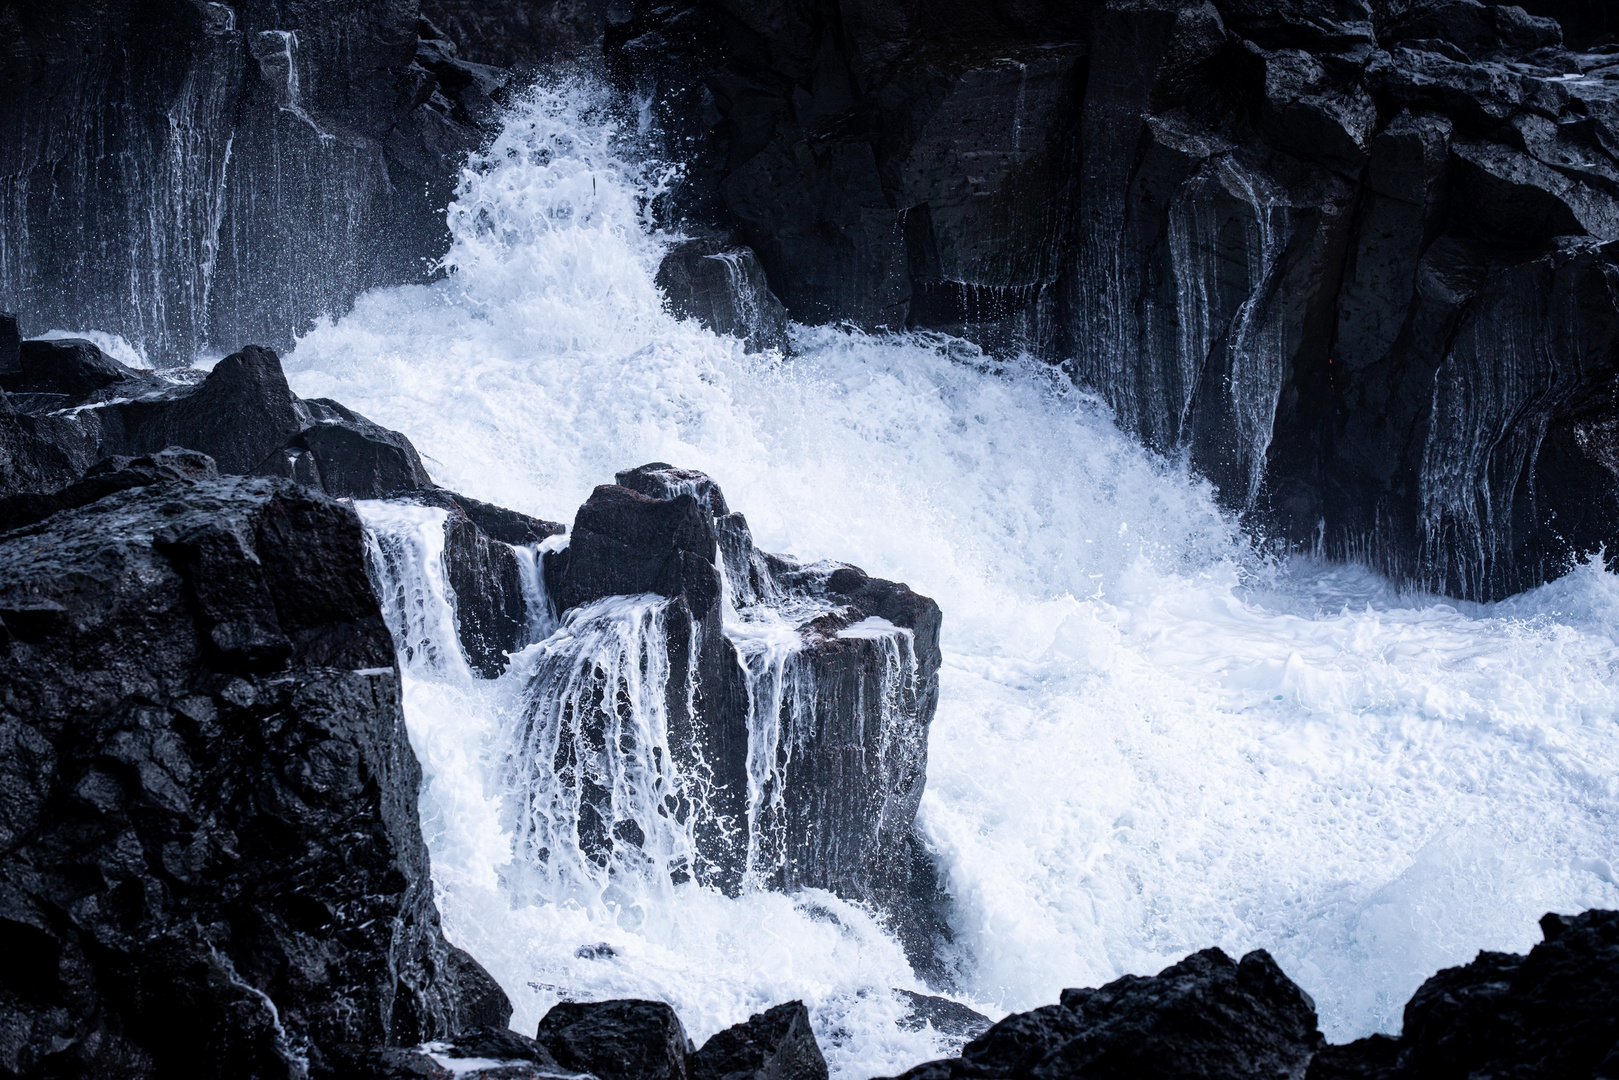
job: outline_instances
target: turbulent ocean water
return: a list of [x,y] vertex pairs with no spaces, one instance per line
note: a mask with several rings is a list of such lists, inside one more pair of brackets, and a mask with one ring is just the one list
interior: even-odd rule
[[[711,473],[767,550],[848,561],[936,598],[944,612],[942,688],[920,821],[950,889],[957,996],[994,1016],[1054,1001],[1060,989],[1155,970],[1198,948],[1267,949],[1314,998],[1330,1039],[1398,1029],[1403,1002],[1425,977],[1482,949],[1527,949],[1540,913],[1619,904],[1619,577],[1594,564],[1506,603],[1483,607],[1400,593],[1365,569],[1269,556],[1220,511],[1208,486],[1119,431],[1098,401],[1040,362],[993,360],[953,338],[795,327],[792,356],[757,355],[665,312],[652,279],[667,238],[650,227],[648,205],[667,175],[635,153],[637,132],[588,87],[537,89],[466,172],[448,219],[455,240],[440,282],[367,293],[348,316],[309,332],[287,361],[298,394],[332,397],[411,437],[443,486],[561,522],[614,471],[657,460]],[[931,1030],[901,1031],[893,987],[922,988],[898,945],[870,914],[825,894],[718,893],[656,875],[605,878],[540,872],[511,813],[513,731],[529,675],[559,648],[554,637],[523,652],[500,681],[475,680],[458,655],[435,547],[434,512],[365,503],[381,573],[398,598],[407,721],[427,778],[421,807],[448,936],[480,958],[512,996],[523,1031],[560,998],[656,997],[674,1004],[696,1040],[787,998],[806,1000],[836,1077],[892,1074],[942,1051]],[[611,648],[632,648],[650,614],[619,611]]]

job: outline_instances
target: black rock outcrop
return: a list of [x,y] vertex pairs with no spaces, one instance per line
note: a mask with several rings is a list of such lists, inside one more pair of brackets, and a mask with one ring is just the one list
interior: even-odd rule
[[1470,1077],[1511,1077],[1527,1080],[1619,1077],[1619,912],[1590,911],[1578,916],[1547,915],[1540,921],[1545,940],[1525,956],[1483,952],[1469,965],[1442,971],[1424,983],[1407,1005],[1399,1039],[1379,1035],[1322,1051],[1311,1066],[1309,1080],[1459,1080]]
[[1600,1080],[1619,1075],[1619,912],[1593,910],[1577,916],[1547,915],[1540,921],[1546,939],[1526,956],[1482,952],[1470,965],[1441,971],[1423,985],[1407,1004],[1401,1036],[1376,1035],[1345,1045],[1323,1045],[1312,1001],[1260,950],[1235,963],[1217,948],[1197,953],[1152,977],[1128,976],[1100,988],[1064,990],[1059,1004],[1009,1016],[963,1047],[960,1057],[921,1064],[903,1075],[910,1080],[1058,1080],[1062,1078],[1222,1078],[1285,1077],[1301,1080],[1454,1080],[1511,1077],[1527,1080]]
[[[945,933],[930,859],[913,826],[925,781],[927,731],[938,702],[939,606],[898,583],[871,578],[855,566],[825,562],[808,565],[757,550],[742,514],[731,513],[717,484],[701,473],[656,463],[618,474],[616,484],[598,487],[576,516],[567,548],[544,557],[548,593],[563,618],[609,597],[652,594],[671,599],[663,621],[670,672],[666,699],[672,745],[682,775],[703,777],[703,798],[681,812],[696,813],[699,878],[731,892],[745,880],[786,891],[812,886],[873,905],[890,916],[916,962],[930,971],[936,938]],[[748,627],[768,624],[784,627],[792,646],[776,653],[753,639]],[[750,744],[762,739],[777,747],[767,776],[749,778]],[[603,824],[580,846],[594,850],[638,843]],[[585,797],[602,821],[612,821],[605,788]],[[750,810],[750,782],[761,786],[757,805]],[[573,713],[568,724],[598,723]]]
[[412,1044],[507,1020],[511,1006],[487,974],[441,935],[415,803],[420,774],[404,730],[393,647],[365,573],[361,526],[352,509],[306,488],[277,479],[193,479],[209,471],[195,456],[168,454],[112,471],[153,474],[145,482],[0,536],[0,894],[0,948],[7,956],[0,992],[0,1068],[15,1076],[338,1076],[374,1048]]
[[811,1028],[809,1013],[802,1002],[794,1001],[779,1005],[712,1036],[689,1060],[689,1080],[827,1080],[827,1065]]
[[677,1013],[665,1002],[625,999],[590,1003],[563,1002],[553,1007],[540,1022],[535,1038],[559,1063],[604,1080],[688,1080],[687,1059],[692,1047]]
[[951,999],[904,989],[894,989],[894,994],[909,1010],[899,1025],[902,1029],[916,1031],[929,1027],[944,1039],[962,1042],[976,1038],[986,1032],[994,1023],[990,1018],[967,1006]]
[[[796,319],[940,329],[1064,362],[1152,446],[1189,456],[1231,505],[1280,538],[1371,562],[1403,581],[1471,597],[1502,596],[1560,573],[1578,556],[1619,542],[1619,459],[1613,451],[1619,352],[1619,304],[1613,300],[1619,235],[1619,60],[1608,46],[1570,52],[1555,21],[1511,5],[1455,0],[1106,0],[909,7],[884,0],[792,4],[644,1],[606,40],[616,78],[655,102],[674,151],[694,162],[675,203],[687,222],[724,229],[757,251],[772,288]],[[1585,20],[1582,5],[1549,0],[1536,11]]]
[[0,265],[0,306],[16,309],[30,327],[91,327],[124,335],[160,364],[187,364],[209,344],[255,340],[283,346],[321,314],[338,313],[370,285],[424,279],[448,244],[442,212],[465,154],[478,146],[506,93],[506,73],[464,62],[410,0],[353,5],[326,2],[71,0],[61,4],[9,4],[0,33],[0,231],[7,239]]
[[449,1038],[410,1048],[383,1048],[367,1055],[357,1064],[352,1080],[597,1080],[562,1067],[541,1044],[506,1028],[480,1027]]
[[1152,977],[1128,976],[1098,989],[1064,991],[1061,1004],[1007,1017],[964,1047],[960,1058],[924,1064],[903,1075],[913,1080],[1042,1078],[1084,1077],[1153,1080],[1192,1076],[1238,1080],[1263,1076],[1300,1080],[1321,1041],[1312,1000],[1284,975],[1265,951],[1254,951],[1236,963],[1216,948],[1192,955]]
[[673,245],[661,263],[655,279],[673,315],[692,318],[716,333],[744,339],[749,351],[787,348],[787,312],[772,292],[754,251],[737,247],[720,240],[693,237]]
[[533,642],[537,628],[551,620],[538,618],[532,608],[540,588],[536,545],[566,531],[564,527],[434,487],[393,492],[388,497],[447,510],[444,526],[444,566],[454,608],[459,642],[470,668],[482,678],[496,678],[507,669],[508,655]]
[[21,458],[40,459],[51,464],[26,470],[7,486],[48,492],[81,478],[93,464],[107,457],[140,457],[175,446],[206,453],[225,474],[283,476],[338,497],[379,497],[397,490],[433,486],[414,448],[401,434],[382,428],[333,401],[300,399],[290,390],[276,353],[252,345],[223,359],[202,380],[169,378],[124,367],[84,340],[23,341],[21,371],[1,378]]

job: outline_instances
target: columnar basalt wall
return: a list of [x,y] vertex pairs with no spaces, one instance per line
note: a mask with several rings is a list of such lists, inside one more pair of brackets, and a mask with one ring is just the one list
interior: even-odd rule
[[1404,582],[1480,599],[1507,594],[1561,573],[1573,559],[1619,540],[1619,478],[1609,436],[1616,384],[1612,241],[1619,237],[1619,64],[1599,14],[1576,3],[1515,6],[1459,0],[1113,0],[1054,6],[1006,3],[922,13],[876,1],[778,6],[706,2],[637,6],[635,19],[607,33],[610,64],[623,84],[652,97],[675,148],[695,162],[677,204],[687,217],[726,228],[757,249],[772,287],[797,319],[940,329],[1062,362],[1152,446],[1190,459],[1235,510],[1276,538],[1371,562]]
[[110,0],[72,0],[64,5],[10,5],[0,16],[8,47],[0,53],[0,309],[17,311],[29,332],[93,328],[123,335],[158,364],[187,364],[201,351],[229,352],[250,339],[282,347],[320,315],[342,313],[358,293],[372,285],[424,279],[448,244],[442,218],[461,159],[479,142],[505,88],[505,73],[457,60],[455,46],[420,18],[415,0],[336,5],[317,0],[166,0],[156,5]]

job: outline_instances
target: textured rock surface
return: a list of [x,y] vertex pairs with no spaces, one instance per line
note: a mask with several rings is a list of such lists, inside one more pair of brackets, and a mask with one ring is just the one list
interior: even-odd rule
[[1400,1037],[1377,1035],[1342,1046],[1323,1046],[1311,999],[1283,974],[1265,951],[1255,951],[1236,963],[1218,949],[1204,950],[1151,977],[1128,976],[1100,988],[1064,990],[1060,1004],[1011,1015],[965,1046],[960,1057],[925,1063],[904,1074],[910,1080],[1056,1080],[1062,1078],[1290,1077],[1300,1080],[1458,1080],[1512,1076],[1524,1080],[1600,1080],[1619,1075],[1619,912],[1593,910],[1577,916],[1546,915],[1540,922],[1546,939],[1526,956],[1484,952],[1465,966],[1441,971],[1423,985],[1407,1004]]
[[[704,775],[706,787],[697,818],[699,877],[731,892],[748,876],[759,885],[788,890],[811,886],[873,904],[890,915],[914,960],[929,971],[935,939],[946,931],[934,907],[936,888],[931,863],[913,827],[925,780],[927,730],[938,702],[939,606],[900,584],[871,578],[855,567],[832,563],[805,564],[756,550],[743,515],[731,513],[717,484],[704,474],[657,463],[618,474],[616,484],[599,486],[577,514],[566,550],[545,556],[547,588],[561,616],[606,597],[653,593],[673,600],[664,618],[670,671],[667,698],[673,752],[684,775]],[[795,638],[794,648],[779,655],[750,646],[747,627],[758,620],[783,621]],[[750,779],[748,761],[751,743],[776,746],[768,774]],[[750,818],[749,793],[751,782],[763,785],[758,807]]]
[[0,1067],[19,1076],[321,1076],[347,1074],[352,1056],[377,1046],[413,1044],[480,1024],[504,1025],[510,1004],[477,963],[445,942],[438,926],[416,807],[419,770],[405,734],[392,644],[365,575],[360,524],[350,508],[285,481],[241,478],[194,482],[162,455],[143,465],[155,479],[0,537],[0,741],[0,892],[0,946],[9,958],[0,991]]
[[672,1008],[663,1002],[628,999],[589,1003],[559,1003],[549,1011],[540,1023],[535,1039],[562,1065],[594,1075],[599,1080],[688,1080],[687,1058],[691,1048],[681,1021]]
[[1283,975],[1267,953],[1256,950],[1236,963],[1216,948],[1193,955],[1153,977],[1128,976],[1098,989],[1064,991],[1061,1004],[1010,1016],[967,1045],[959,1058],[925,1064],[904,1075],[915,1079],[1032,1077],[1163,1078],[1194,1076],[1212,1078],[1286,1077],[1301,1080],[1320,1039],[1312,1000]]
[[899,1022],[904,1030],[920,1030],[925,1026],[949,1040],[966,1041],[980,1036],[992,1026],[994,1022],[975,1010],[952,999],[896,988],[893,993],[908,1007],[907,1016]]
[[787,313],[770,289],[756,255],[749,248],[737,248],[721,240],[695,238],[675,244],[665,256],[656,275],[656,284],[664,292],[669,310],[678,317],[693,318],[716,333],[742,338],[750,351],[787,348]]
[[695,162],[677,202],[689,220],[728,229],[758,252],[772,287],[797,319],[942,329],[1063,361],[1154,447],[1187,454],[1234,508],[1279,537],[1370,561],[1404,580],[1470,597],[1502,596],[1560,573],[1575,556],[1619,543],[1619,465],[1612,448],[1619,343],[1612,285],[1619,231],[1619,56],[1605,46],[1570,52],[1552,15],[1574,20],[1573,43],[1584,49],[1611,17],[1575,0],[1520,7],[1463,0],[1124,0],[931,7],[926,13],[882,0],[792,4],[645,1],[606,41],[619,82],[655,97],[672,144]]
[[499,1027],[480,1027],[453,1037],[410,1048],[386,1048],[369,1053],[358,1063],[352,1077],[356,1080],[500,1080],[564,1080],[581,1075],[559,1065],[547,1050],[537,1042],[508,1029]]
[[827,1080],[828,1072],[826,1063],[812,1030],[808,1011],[802,1002],[794,1001],[779,1005],[714,1035],[689,1059],[690,1080]]
[[276,353],[252,345],[222,360],[201,381],[175,381],[123,367],[89,342],[68,341],[23,341],[21,373],[0,379],[13,408],[25,414],[13,421],[35,456],[63,463],[26,485],[21,480],[10,486],[46,490],[71,482],[104,457],[148,455],[175,446],[207,453],[225,474],[283,476],[339,497],[378,497],[398,490],[432,487],[415,448],[400,434],[383,428],[333,402],[320,399],[304,401],[291,392]]
[[7,43],[0,56],[0,307],[18,310],[30,330],[80,326],[121,333],[159,362],[188,363],[204,346],[233,347],[247,339],[285,346],[319,314],[342,312],[360,290],[379,283],[422,279],[447,242],[441,215],[461,157],[478,143],[504,86],[505,74],[459,61],[433,28],[419,24],[415,0],[337,4],[316,0],[239,0],[231,4],[193,0],[69,0],[61,5],[9,4],[0,27]]
[[[530,590],[539,587],[537,555],[531,550],[526,557],[518,549],[529,548],[566,531],[562,525],[537,519],[437,488],[393,493],[390,497],[445,509],[444,564],[455,611],[458,636],[467,662],[483,678],[497,678],[507,667],[507,655],[531,642]],[[525,582],[528,575],[536,578],[531,586]]]
[[1578,916],[1547,915],[1540,921],[1546,939],[1526,956],[1484,952],[1466,966],[1444,970],[1425,982],[1406,1006],[1400,1038],[1377,1036],[1324,1050],[1310,1067],[1310,1080],[1402,1080],[1508,1076],[1525,1080],[1619,1077],[1619,912],[1590,911]]

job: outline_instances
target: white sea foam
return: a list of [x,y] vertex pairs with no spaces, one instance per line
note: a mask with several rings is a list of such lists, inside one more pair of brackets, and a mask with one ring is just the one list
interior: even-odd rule
[[[663,312],[652,279],[662,246],[642,218],[656,176],[634,162],[591,91],[538,90],[464,179],[449,219],[455,238],[446,281],[367,294],[347,318],[314,329],[288,359],[295,390],[338,399],[413,438],[441,484],[564,522],[594,486],[624,468],[658,459],[712,473],[765,549],[850,561],[937,598],[944,610],[945,667],[921,822],[949,877],[964,992],[990,1013],[1054,1001],[1059,989],[1156,969],[1199,947],[1266,948],[1314,996],[1333,1039],[1398,1028],[1400,1005],[1425,976],[1482,948],[1526,949],[1542,911],[1619,905],[1619,694],[1619,579],[1595,565],[1494,608],[1400,596],[1369,572],[1299,560],[1273,567],[1256,557],[1202,485],[1119,434],[1101,406],[1036,363],[995,363],[950,338],[796,328],[793,357],[757,356]],[[633,897],[528,896],[511,884],[512,840],[498,809],[499,733],[516,705],[511,685],[420,666],[406,669],[406,718],[428,777],[422,808],[445,924],[510,990],[525,1030],[559,997],[657,996],[676,1005],[697,1039],[779,1000],[804,997],[839,1076],[896,1072],[938,1049],[930,1036],[899,1031],[889,986],[916,986],[899,949],[868,916],[824,894],[720,896],[692,885],[665,889],[650,906]],[[596,941],[613,946],[611,959],[574,955]]]

